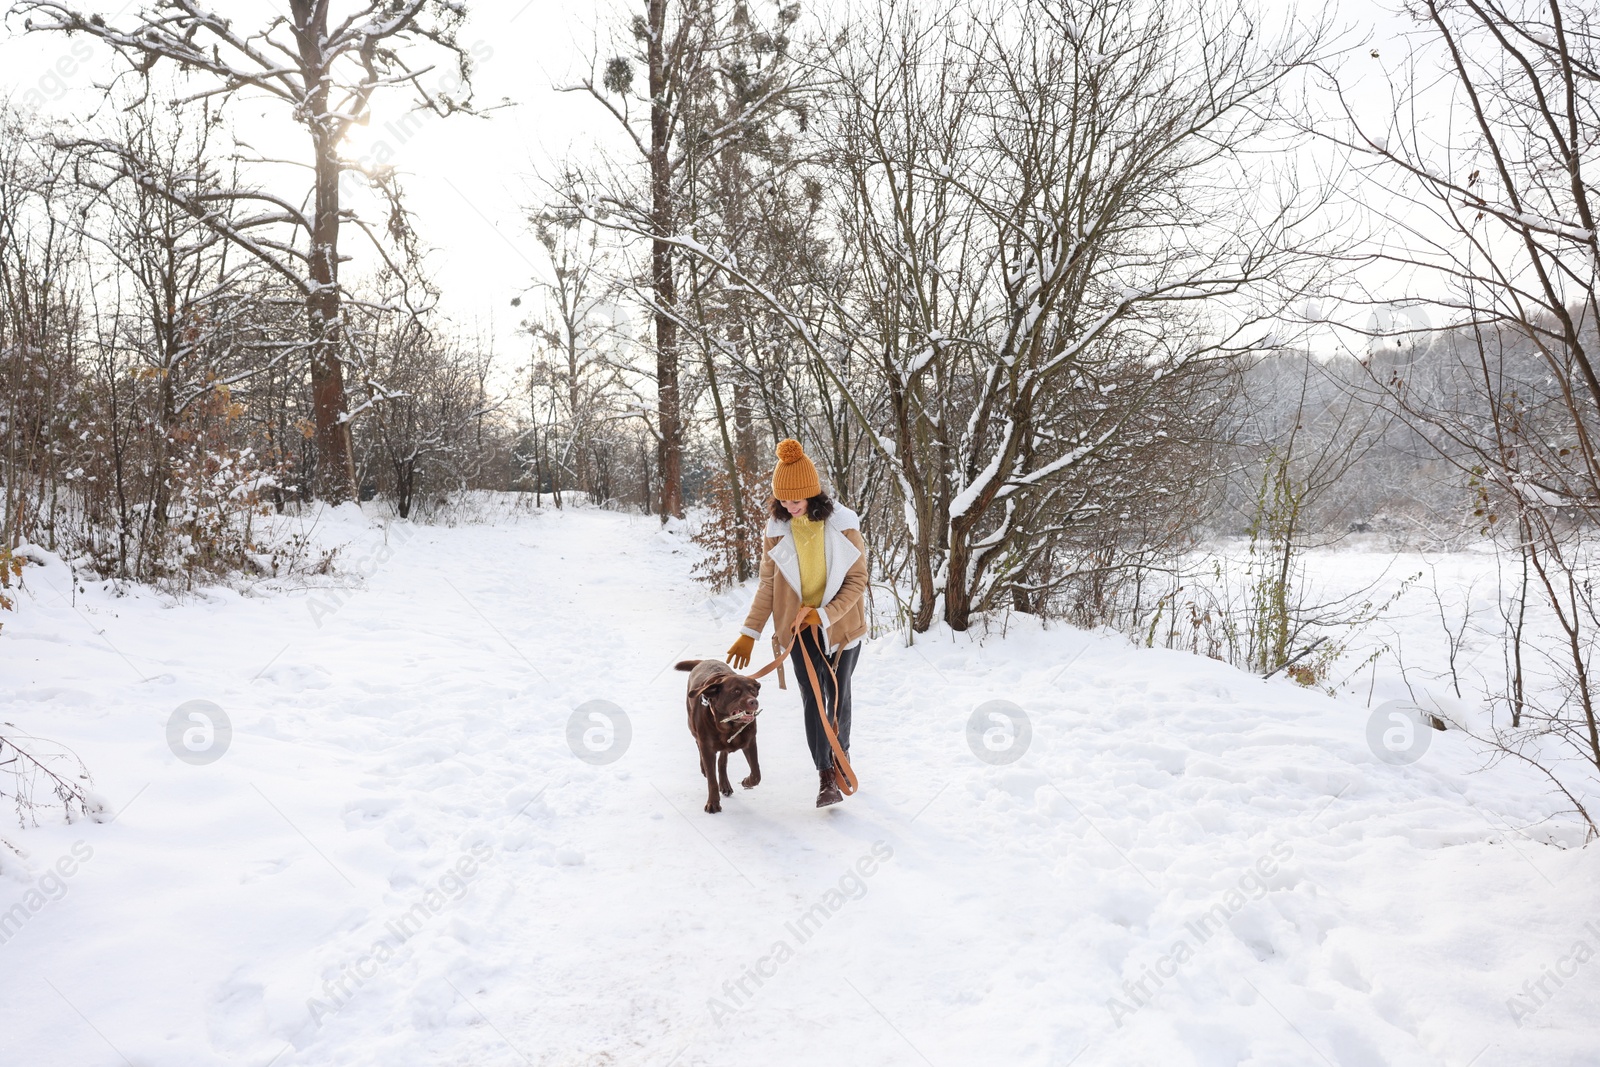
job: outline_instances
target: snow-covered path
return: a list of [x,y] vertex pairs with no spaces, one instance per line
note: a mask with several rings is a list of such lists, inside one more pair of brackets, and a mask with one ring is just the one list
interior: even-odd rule
[[[674,660],[721,653],[733,636],[749,592],[710,599],[688,578],[689,556],[651,520],[583,509],[470,527],[380,530],[348,509],[330,522],[371,577],[343,594],[210,595],[174,607],[147,593],[118,599],[91,588],[69,604],[64,567],[30,568],[23,610],[0,621],[0,719],[70,744],[86,759],[115,821],[5,833],[30,852],[25,865],[4,856],[0,927],[0,1065],[134,1065],[843,1064],[1592,1065],[1600,1000],[1600,921],[1589,927],[1600,863],[1533,778],[1509,767],[1487,772],[1459,735],[1439,735],[1418,763],[1390,767],[1367,748],[1367,709],[1179,653],[1133,649],[1118,637],[1013,623],[1007,636],[928,635],[909,649],[892,636],[869,645],[857,674],[854,756],[864,785],[857,796],[819,813],[794,694],[766,683],[761,785],[707,816]],[[222,706],[236,730],[227,754],[205,767],[175,759],[164,734],[174,708],[196,698]],[[1033,736],[1019,761],[992,766],[968,747],[968,717],[994,699],[1025,708]],[[613,763],[586,763],[568,745],[569,718],[591,700],[625,709],[632,739]]]

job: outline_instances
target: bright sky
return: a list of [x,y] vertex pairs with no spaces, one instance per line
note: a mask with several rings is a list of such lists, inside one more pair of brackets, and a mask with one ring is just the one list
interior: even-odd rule
[[[541,181],[562,157],[591,153],[598,137],[614,137],[612,121],[584,94],[554,91],[583,71],[586,56],[595,52],[593,25],[610,4],[563,4],[556,0],[467,0],[471,14],[459,38],[478,58],[473,94],[481,106],[508,99],[512,104],[483,119],[423,115],[409,132],[385,128],[401,114],[398,96],[378,105],[375,122],[355,139],[352,155],[377,150],[380,139],[392,150],[425,242],[434,249],[429,268],[445,292],[443,310],[464,329],[494,336],[503,363],[521,359],[528,345],[515,331],[523,312],[509,304],[542,268],[539,250],[525,226],[526,208],[544,196]],[[0,89],[16,98],[44,99],[43,114],[64,119],[83,118],[106,100],[103,85],[110,71],[109,51],[93,40],[24,32],[14,17],[0,33]],[[1392,11],[1398,0],[1342,0],[1340,21],[1380,50],[1382,61],[1352,58],[1349,73],[1370,77],[1395,66],[1407,47],[1400,37],[1412,24]],[[227,0],[229,8],[269,10],[264,0]],[[84,5],[111,16],[120,5],[101,0]],[[274,113],[283,129],[282,113],[264,105],[251,109],[258,114]]]

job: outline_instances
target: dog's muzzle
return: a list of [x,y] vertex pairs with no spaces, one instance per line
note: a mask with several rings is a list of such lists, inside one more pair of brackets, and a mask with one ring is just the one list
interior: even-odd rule
[[[754,711],[737,711],[718,721],[725,724],[731,722],[739,723],[741,729],[755,721],[761,710],[759,706]],[[699,701],[703,706],[710,707],[710,701],[702,694]]]

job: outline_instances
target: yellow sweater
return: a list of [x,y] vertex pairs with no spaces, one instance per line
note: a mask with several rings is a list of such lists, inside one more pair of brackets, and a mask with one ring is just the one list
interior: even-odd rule
[[790,523],[798,555],[802,604],[811,607],[821,607],[826,587],[827,572],[824,534],[825,523],[815,522],[802,515],[791,519]]

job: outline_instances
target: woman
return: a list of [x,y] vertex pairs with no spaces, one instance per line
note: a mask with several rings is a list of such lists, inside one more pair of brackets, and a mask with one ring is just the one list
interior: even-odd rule
[[[787,639],[787,629],[805,606],[805,630],[789,652],[802,694],[807,739],[820,780],[817,808],[842,801],[837,782],[833,754],[821,722],[817,694],[812,691],[804,657],[809,658],[823,689],[822,700],[831,708],[837,699],[836,737],[848,757],[851,721],[851,678],[867,628],[864,601],[868,580],[865,552],[857,515],[823,493],[816,469],[797,441],[788,438],[777,445],[778,463],[772,475],[772,514],[767,523],[758,590],[740,635],[728,652],[728,663],[740,670],[748,665],[756,641],[770,617],[778,644]],[[821,626],[822,640],[818,642],[812,626]]]

